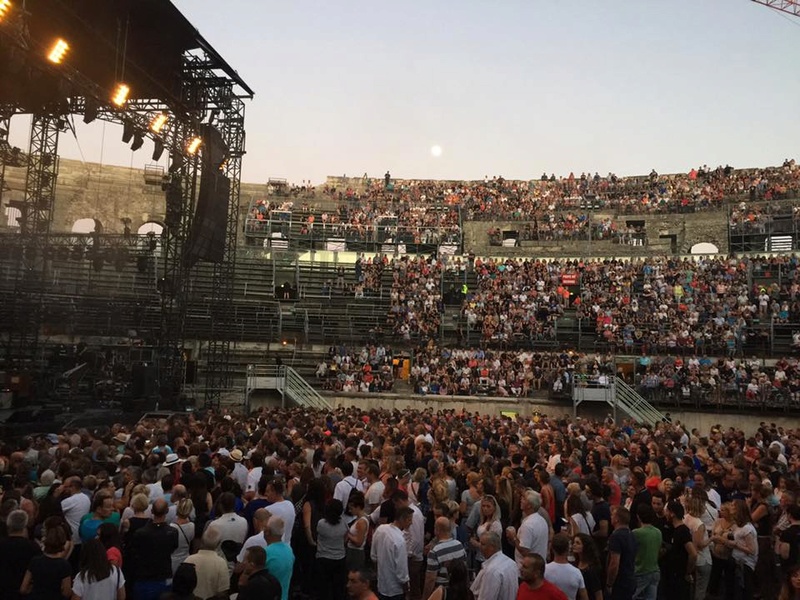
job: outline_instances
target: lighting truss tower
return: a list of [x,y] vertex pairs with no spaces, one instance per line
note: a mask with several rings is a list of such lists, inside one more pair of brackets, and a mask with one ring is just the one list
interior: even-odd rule
[[11,155],[11,147],[8,140],[9,138],[10,120],[13,113],[13,107],[4,105],[0,105],[0,207],[4,206],[2,202],[3,197],[6,190],[5,177],[7,163],[10,159]]
[[800,16],[800,0],[752,0],[752,1],[785,13],[795,16]]
[[17,367],[33,367],[44,308],[44,285],[46,278],[46,261],[48,253],[48,240],[52,218],[58,169],[58,138],[63,117],[55,112],[42,112],[33,115],[28,156],[24,199],[21,218],[19,218],[22,247],[17,256],[11,325],[8,342],[8,359],[17,363]]
[[208,348],[206,366],[206,387],[205,402],[207,407],[219,408],[222,391],[231,387],[230,333],[232,324],[232,307],[236,261],[236,249],[239,224],[239,207],[242,158],[245,152],[244,103],[233,95],[231,86],[220,91],[224,100],[221,112],[220,128],[229,151],[229,156],[223,168],[225,176],[230,180],[230,195],[228,199],[228,207],[225,243],[223,261],[214,265],[212,285],[211,304],[212,330]]

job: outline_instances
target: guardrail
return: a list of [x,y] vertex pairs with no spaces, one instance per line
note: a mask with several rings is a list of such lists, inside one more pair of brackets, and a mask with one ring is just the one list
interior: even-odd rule
[[246,403],[249,409],[249,398],[253,391],[260,389],[273,389],[278,391],[284,399],[288,399],[300,406],[324,410],[331,409],[330,403],[324,398],[301,376],[291,366],[264,365],[252,364],[247,367]]

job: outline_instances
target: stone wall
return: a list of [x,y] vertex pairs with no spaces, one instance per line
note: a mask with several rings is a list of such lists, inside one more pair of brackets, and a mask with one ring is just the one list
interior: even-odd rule
[[[131,230],[135,233],[142,224],[152,221],[161,222],[165,216],[165,195],[159,183],[146,184],[143,169],[138,169],[61,159],[59,165],[54,216],[52,227],[53,233],[70,232],[75,221],[85,218],[99,219],[105,233],[122,233],[124,226],[121,219],[129,217]],[[6,206],[9,200],[23,200],[25,184],[26,169],[8,167],[6,173],[6,181],[11,190],[3,195],[3,202]],[[242,183],[240,197],[242,214],[247,210],[251,201],[267,195],[267,184]]]
[[725,211],[684,214],[644,215],[616,215],[609,213],[595,213],[592,218],[596,220],[613,218],[621,229],[626,227],[626,221],[644,221],[648,242],[647,246],[633,246],[605,241],[574,240],[562,241],[523,242],[520,247],[502,247],[489,245],[488,229],[498,228],[502,231],[523,231],[525,221],[473,221],[464,223],[464,246],[479,256],[524,256],[561,257],[594,256],[644,256],[671,253],[670,239],[662,236],[676,236],[677,254],[688,254],[693,245],[703,242],[710,242],[719,248],[720,253],[728,253],[727,215]]
[[[164,220],[165,200],[160,184],[146,184],[143,169],[123,167],[60,159],[52,232],[70,232],[75,221],[84,218],[98,219],[107,233],[121,233],[123,229],[122,218],[130,218],[133,233],[145,222]],[[566,242],[526,242],[523,248],[489,247],[487,229],[498,226],[501,230],[520,229],[525,225],[519,222],[468,222],[464,224],[465,248],[479,255],[528,256],[627,256],[666,253],[670,251],[669,240],[660,239],[661,235],[676,235],[679,253],[687,253],[693,244],[711,241],[723,253],[727,252],[727,222],[725,211],[682,215],[624,216],[595,212],[594,218],[614,217],[623,228],[626,220],[645,220],[649,245],[642,248],[605,242],[572,241]],[[25,183],[25,169],[9,167],[5,175],[11,191],[4,195],[4,205],[10,200],[22,200]],[[266,196],[268,191],[265,183],[241,183],[240,214],[245,214],[252,201]],[[364,185],[361,177],[328,177],[327,184],[342,189],[349,187],[357,189]],[[326,203],[320,195],[314,204]],[[400,186],[406,180],[395,180]]]

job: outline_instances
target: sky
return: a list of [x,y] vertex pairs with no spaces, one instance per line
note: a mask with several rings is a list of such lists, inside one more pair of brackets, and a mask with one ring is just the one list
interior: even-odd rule
[[[800,53],[800,21],[748,0],[575,0],[570,2],[550,0],[405,0],[402,4],[361,0],[224,0],[174,0],[175,4],[256,92],[246,108],[247,153],[243,162],[243,182],[261,183],[273,176],[321,184],[327,175],[380,176],[387,171],[400,178],[477,179],[499,175],[514,179],[538,178],[544,171],[561,175],[586,171],[624,175],[684,172],[700,164],[746,167],[774,165],[797,155],[800,121],[794,109],[800,90],[795,64]],[[150,162],[150,143],[134,154],[121,142],[118,127],[97,122],[77,125],[77,138],[63,134],[59,151],[63,157],[141,168]],[[12,144],[27,147],[26,124],[21,116],[12,122]],[[438,158],[430,153],[434,144],[443,150]]]

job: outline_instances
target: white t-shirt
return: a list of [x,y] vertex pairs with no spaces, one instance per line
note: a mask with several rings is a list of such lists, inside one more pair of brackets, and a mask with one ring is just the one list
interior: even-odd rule
[[258,533],[252,536],[251,536],[245,541],[237,558],[237,563],[242,563],[244,560],[246,551],[248,548],[256,546],[266,548],[267,544],[268,545],[263,533]]
[[262,476],[262,467],[255,467],[249,471],[247,477],[246,492],[257,492],[258,488],[258,484]]
[[282,500],[268,506],[267,509],[272,516],[280,517],[284,522],[285,527],[282,541],[288,544],[291,542],[291,537],[296,515],[294,504],[287,500]]
[[368,507],[373,506],[378,506],[382,503],[385,486],[381,480],[376,480],[375,482],[369,485],[365,497],[366,503]]
[[[546,521],[537,512],[524,518],[521,524],[517,535],[521,546],[528,549],[533,553],[537,554],[546,560],[548,547],[549,528]],[[518,566],[522,565],[523,555],[517,550],[515,550],[515,559]]]
[[576,600],[579,590],[585,587],[583,576],[580,570],[571,564],[551,562],[546,565],[545,570],[545,579],[560,589],[566,596],[570,600]]
[[89,513],[91,508],[91,502],[86,494],[79,492],[61,500],[61,506],[65,520],[70,525],[72,532],[72,540],[73,544],[81,544],[79,532],[79,528],[82,517]]
[[243,543],[247,537],[248,525],[246,519],[234,513],[229,513],[221,515],[207,526],[216,530],[220,533],[220,543],[227,541],[233,541],[239,544]]
[[100,581],[87,581],[79,574],[75,577],[72,588],[73,594],[81,598],[81,600],[112,600],[116,598],[118,590],[124,587],[125,583],[125,577],[118,568],[112,565],[110,576]]

